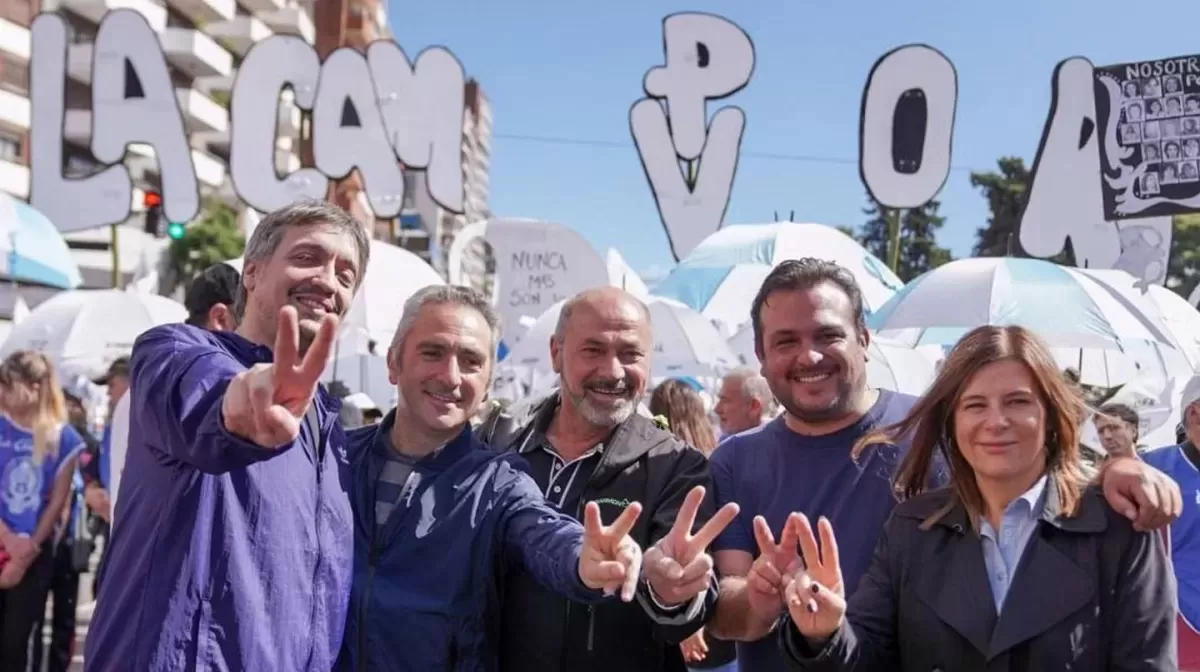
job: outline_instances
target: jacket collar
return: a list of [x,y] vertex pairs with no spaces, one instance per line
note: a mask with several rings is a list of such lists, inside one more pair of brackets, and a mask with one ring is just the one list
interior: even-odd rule
[[[417,461],[416,464],[420,469],[428,471],[443,471],[451,467],[463,456],[483,446],[473,434],[472,427],[468,423],[455,438],[451,439],[446,445]],[[371,442],[371,449],[378,458],[388,458],[388,451],[393,450],[389,436],[396,419],[396,411],[393,407],[376,427],[375,434]]]
[[[677,440],[673,435],[657,426],[654,422],[635,411],[629,418],[614,428],[607,439],[603,441],[604,448],[600,462],[592,476],[592,482],[599,486],[614,478],[627,467],[661,444]],[[520,421],[522,427],[506,449],[524,453],[535,447],[532,441],[535,432],[546,433],[559,408],[561,400],[558,391],[545,399],[531,411],[530,415]],[[505,447],[495,446],[499,451]]]
[[[988,594],[990,587],[980,539],[966,531],[970,528],[967,513],[949,489],[941,490],[897,508],[897,516],[923,520],[949,507],[948,511],[935,526],[958,533],[946,537],[936,552],[936,567],[926,567],[915,579],[914,592],[920,600],[930,606],[940,619],[970,642],[989,662],[1022,643],[1046,632],[1095,598],[1096,578],[1077,563],[1071,551],[1070,534],[1098,534],[1107,528],[1106,502],[1094,489],[1087,489],[1082,496],[1077,514],[1071,518],[1060,515],[1055,482],[1048,478],[1044,492],[1045,504],[1040,519],[1043,523],[1031,538],[1019,566],[1019,580],[1013,583],[999,615],[991,607],[991,601],[963,600],[963,594]],[[1069,535],[1046,534],[1047,529],[1061,530]]]
[[[1085,495],[1081,497],[1076,515],[1068,517],[1061,512],[1055,480],[1047,477],[1043,494],[1044,505],[1040,517],[1040,521],[1065,532],[1084,534],[1096,534],[1107,529],[1107,515],[1104,509],[1106,505],[1102,498]],[[947,511],[935,523],[940,526],[962,534],[972,526],[968,513],[951,488],[945,488],[920,499],[914,500],[896,511],[898,516],[922,520],[928,519],[942,511]]]

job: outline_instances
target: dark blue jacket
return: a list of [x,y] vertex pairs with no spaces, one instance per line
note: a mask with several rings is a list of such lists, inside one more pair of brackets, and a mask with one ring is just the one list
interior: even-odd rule
[[[221,414],[222,397],[232,377],[255,364],[272,361],[272,352],[231,333],[215,333],[182,324],[152,328],[137,339],[132,352],[130,438],[116,515],[123,523],[115,528],[101,571],[101,589],[86,646],[88,672],[219,670],[265,672],[328,672],[340,650],[352,569],[352,512],[343,477],[348,475],[343,432],[337,422],[337,402],[321,391],[315,399],[321,436],[313,436],[306,424],[293,444],[273,449],[258,447],[225,431]],[[324,459],[318,459],[318,440],[325,442]]]
[[520,564],[548,588],[579,602],[597,602],[603,595],[584,586],[578,576],[578,560],[583,540],[582,526],[548,506],[520,456],[495,454],[477,439],[469,427],[438,452],[418,462],[409,481],[410,490],[391,514],[382,532],[375,534],[375,488],[389,448],[385,439],[394,421],[394,411],[381,424],[349,432],[348,443],[353,472],[352,499],[355,520],[354,576],[339,672],[385,671],[390,672],[490,671],[497,668],[499,576],[510,562]]

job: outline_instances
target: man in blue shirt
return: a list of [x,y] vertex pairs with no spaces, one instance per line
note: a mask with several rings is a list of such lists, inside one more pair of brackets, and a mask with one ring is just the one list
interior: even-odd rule
[[242,281],[236,302],[237,333],[214,332],[190,325],[164,325],[142,334],[132,350],[128,452],[115,517],[121,519],[108,550],[86,652],[88,670],[96,672],[214,669],[265,672],[329,672],[341,645],[352,570],[351,510],[345,483],[345,436],[338,424],[336,404],[318,385],[340,319],[348,310],[366,269],[369,248],[364,226],[338,207],[325,203],[298,203],[267,215],[247,243]]
[[[774,672],[788,669],[770,633],[783,610],[784,578],[800,565],[791,525],[779,544],[774,537],[792,512],[829,519],[837,533],[847,596],[853,592],[868,566],[882,528],[896,501],[890,481],[906,446],[871,446],[855,463],[849,455],[856,441],[872,429],[899,421],[911,409],[916,397],[866,387],[868,339],[861,291],[849,271],[831,262],[809,258],[782,262],[765,279],[751,308],[756,350],[766,380],[785,413],[767,424],[729,438],[716,450],[710,464],[719,505],[736,501],[742,513],[714,543],[716,563],[723,577],[716,613],[708,629],[719,637],[739,641],[738,658],[741,672]],[[1178,512],[1178,489],[1161,474],[1135,460],[1123,459],[1106,463],[1104,484],[1110,503],[1126,514],[1133,507],[1143,525],[1161,526]],[[945,473],[935,473],[935,481],[944,481]]]

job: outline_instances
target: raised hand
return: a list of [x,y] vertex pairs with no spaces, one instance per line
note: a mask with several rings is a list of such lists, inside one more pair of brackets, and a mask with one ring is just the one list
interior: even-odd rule
[[318,332],[302,359],[299,354],[299,330],[296,310],[289,305],[280,311],[274,349],[274,363],[259,364],[233,378],[224,395],[222,409],[226,430],[262,447],[273,448],[288,444],[299,435],[301,421],[315,394],[320,376],[326,365],[336,333],[338,321],[335,316],[327,315],[322,319]]
[[709,582],[709,574],[713,567],[713,561],[706,549],[738,514],[738,505],[734,503],[725,504],[694,536],[692,531],[698,509],[703,501],[706,492],[704,486],[696,486],[688,494],[669,533],[646,552],[644,561],[645,573],[655,597],[666,606],[672,606],[688,602],[707,589]]
[[635,502],[629,505],[609,527],[602,524],[598,504],[590,502],[585,506],[584,525],[584,544],[580,555],[578,572],[582,583],[594,590],[602,590],[609,595],[620,591],[621,599],[626,602],[633,600],[642,565],[642,553],[640,547],[628,535],[641,512],[641,505]]
[[775,618],[784,608],[783,598],[786,578],[802,566],[797,549],[797,531],[792,523],[797,514],[791,514],[785,522],[780,541],[777,545],[766,519],[761,516],[755,517],[753,525],[759,552],[747,576],[747,595],[751,611],[763,618]]
[[807,517],[800,515],[789,521],[790,526],[795,527],[806,567],[795,572],[792,581],[788,583],[785,593],[789,614],[800,633],[813,642],[823,642],[833,635],[841,626],[845,616],[846,604],[837,543],[832,527],[828,520],[822,517],[818,524],[821,542],[819,547]]

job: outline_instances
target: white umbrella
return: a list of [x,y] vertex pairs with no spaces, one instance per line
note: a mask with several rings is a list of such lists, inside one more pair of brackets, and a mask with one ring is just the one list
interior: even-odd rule
[[[444,284],[444,280],[431,266],[414,253],[383,241],[370,240],[370,260],[360,288],[342,325],[342,337],[339,342],[339,355],[357,353],[368,354],[367,344],[371,339],[377,342],[377,355],[385,352],[399,323],[405,301],[417,291],[427,286]],[[236,259],[227,262],[241,272],[243,259]]]
[[61,369],[88,375],[98,374],[115,358],[129,354],[137,337],[154,326],[185,321],[187,314],[185,306],[161,296],[116,290],[78,290],[60,293],[36,307],[20,324],[15,326],[0,350],[0,358],[18,350],[34,350],[43,352]]
[[[717,378],[738,365],[738,361],[715,325],[697,312],[678,302],[652,296],[646,303],[650,311],[654,345],[651,357],[651,378]],[[503,360],[504,368],[545,377],[552,369],[549,350],[549,340],[555,330],[563,302],[559,302],[547,310],[530,328],[522,339]]]
[[654,288],[654,294],[674,299],[698,310],[707,317],[718,321],[729,336],[749,320],[751,303],[767,274],[783,260],[813,257],[834,262],[849,270],[862,290],[866,310],[871,311],[885,303],[903,284],[884,264],[851,238],[835,228],[819,224],[782,222],[762,225],[736,225],[721,229],[707,238]]
[[[870,387],[917,395],[922,394],[935,377],[935,362],[923,352],[879,337],[873,337],[868,348],[867,382]],[[755,351],[752,325],[742,327],[729,341],[731,347],[744,365],[757,366],[758,362]]]
[[1052,347],[1121,349],[1127,341],[1151,341],[1174,347],[1161,321],[1141,313],[1087,274],[1043,260],[1008,258],[972,258],[955,261],[928,272],[910,282],[867,320],[870,327],[883,335],[908,345],[953,345],[969,330],[986,325],[1021,325],[1035,332]]

